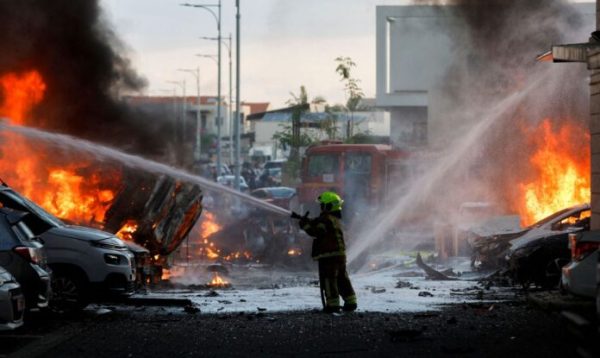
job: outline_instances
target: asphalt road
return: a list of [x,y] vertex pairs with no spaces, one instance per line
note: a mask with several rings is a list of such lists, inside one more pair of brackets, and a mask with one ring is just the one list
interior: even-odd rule
[[100,306],[72,316],[49,314],[31,315],[29,324],[19,331],[0,333],[0,355],[14,357],[192,357],[199,356],[214,357],[347,356],[394,356],[417,357],[456,356],[482,357],[574,357],[576,348],[575,340],[558,313],[535,308],[523,302],[489,304],[485,303],[455,304],[434,312],[393,314],[360,312],[336,316],[314,311],[275,313],[264,311],[253,313],[207,314],[186,312],[183,308],[108,306]]

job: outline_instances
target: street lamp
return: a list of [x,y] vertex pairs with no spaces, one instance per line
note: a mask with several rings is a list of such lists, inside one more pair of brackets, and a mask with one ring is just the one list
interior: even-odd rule
[[196,134],[195,138],[196,142],[195,144],[194,159],[199,162],[201,158],[201,106],[200,83],[200,68],[198,67],[195,69],[178,69],[178,71],[189,73],[195,76],[196,80],[197,88],[197,101],[198,109],[196,113]]
[[[234,162],[233,154],[234,156],[233,143],[233,123],[234,121],[232,113],[233,100],[232,95],[232,40],[232,36],[230,33],[228,38],[224,38],[229,42],[222,41],[221,40],[222,44],[226,46],[228,51],[229,65],[229,94],[228,113],[228,117],[230,122],[229,129],[229,143],[230,147],[229,151],[230,157],[230,163]],[[220,40],[216,37],[200,37],[200,39],[217,41]]]
[[[218,4],[194,4],[184,3],[180,6],[192,7],[196,8],[203,9],[210,12],[213,16],[217,24],[218,36],[218,89],[217,126],[217,175],[220,175],[221,167],[221,142],[220,144],[221,136],[221,37],[221,11],[222,7],[221,4],[221,0],[218,0]],[[218,8],[218,14],[211,8]]]

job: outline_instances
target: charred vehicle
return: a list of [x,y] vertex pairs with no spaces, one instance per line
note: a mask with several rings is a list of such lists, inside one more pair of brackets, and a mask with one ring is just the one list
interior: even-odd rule
[[[556,236],[566,235],[570,232],[580,231],[585,229],[589,230],[589,220],[591,213],[589,203],[576,206],[564,209],[551,215],[520,231],[503,234],[484,236],[476,236],[468,240],[472,250],[471,259],[471,264],[474,268],[483,269],[506,267],[507,262],[507,254],[512,253],[516,253],[515,259],[521,254],[525,254],[529,252],[538,244],[544,246],[544,244],[553,242],[553,240],[544,241],[544,238],[552,238]],[[565,250],[568,244],[566,236],[562,236]]]
[[564,232],[552,235],[542,234],[528,241],[511,248],[507,254],[506,259],[508,267],[507,274],[513,279],[515,283],[519,284],[526,288],[533,285],[546,289],[556,287],[560,280],[562,267],[568,263],[570,258],[570,251],[568,245],[569,232],[590,229],[586,227],[573,227]]
[[106,213],[102,228],[107,231],[117,233],[118,237],[127,241],[132,241],[148,249],[151,256],[165,256],[176,250],[187,236],[202,213],[202,191],[197,185],[179,182],[170,177],[158,176],[138,175],[134,173],[128,173],[110,208]]

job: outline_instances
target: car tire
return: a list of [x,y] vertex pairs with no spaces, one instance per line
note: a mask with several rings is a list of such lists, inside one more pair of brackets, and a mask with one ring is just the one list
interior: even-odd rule
[[51,305],[54,309],[62,311],[76,311],[85,308],[89,303],[89,292],[87,279],[76,273],[60,271],[54,271],[52,279],[52,296]]
[[557,287],[560,282],[561,273],[561,269],[555,260],[551,260],[546,263],[544,274],[540,283],[539,283],[542,288],[548,290]]

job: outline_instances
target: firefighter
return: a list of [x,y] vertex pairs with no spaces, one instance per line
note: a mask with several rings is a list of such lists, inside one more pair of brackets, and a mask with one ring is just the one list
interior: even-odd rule
[[[312,258],[318,261],[319,273],[319,279],[325,312],[332,313],[338,312],[342,309],[346,311],[354,311],[357,307],[357,299],[348,275],[346,267],[346,260],[345,245],[341,223],[341,212],[343,201],[339,195],[331,191],[325,191],[317,198],[321,212],[319,217],[312,219],[308,218],[308,212],[302,217],[293,212],[291,217],[300,219],[299,226],[309,235],[315,238],[312,245]],[[340,295],[344,301],[343,309],[340,305]]]

